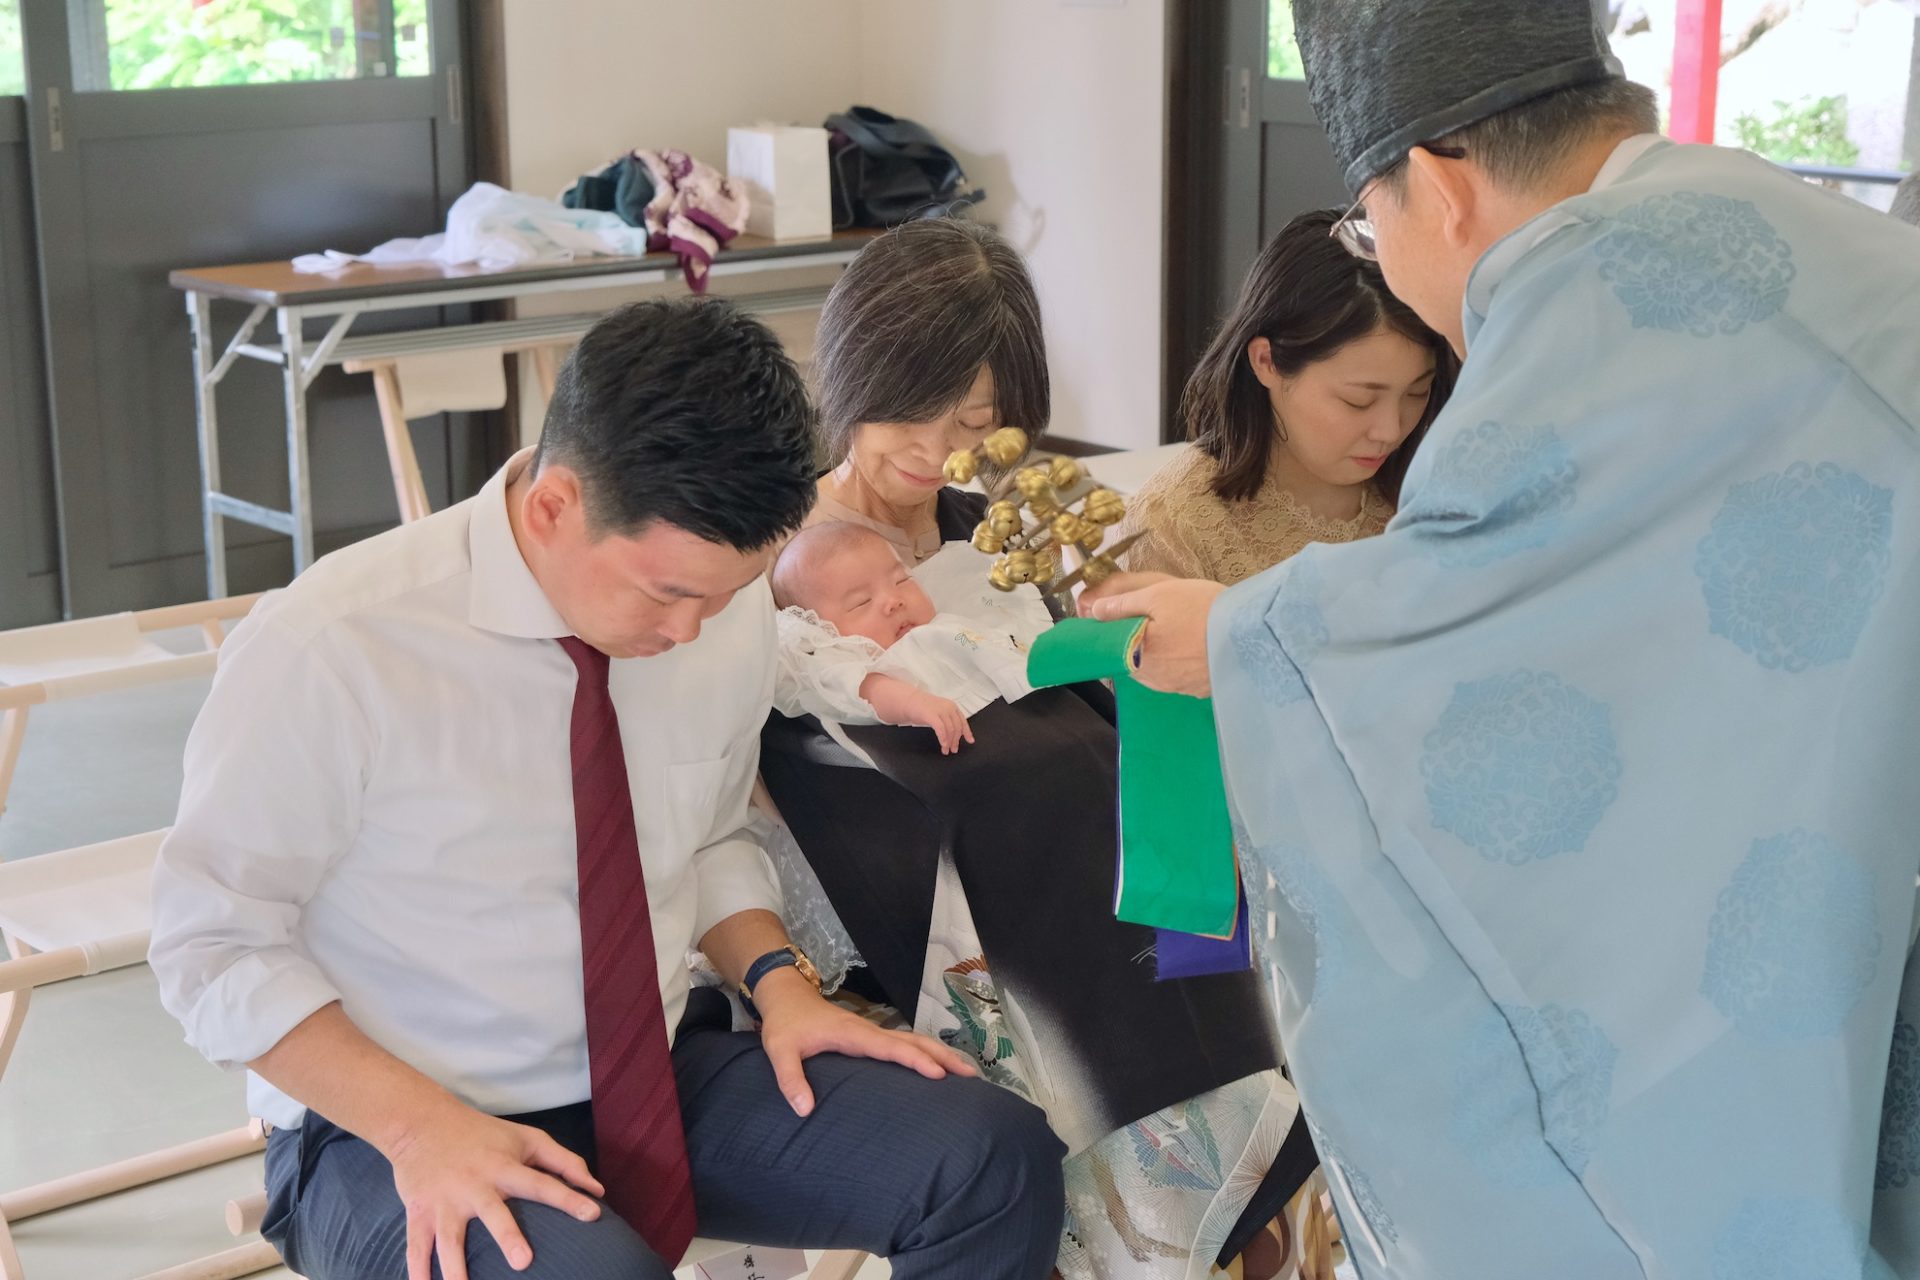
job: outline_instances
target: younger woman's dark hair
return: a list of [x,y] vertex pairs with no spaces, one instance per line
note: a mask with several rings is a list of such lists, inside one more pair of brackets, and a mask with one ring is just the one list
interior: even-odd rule
[[1185,386],[1181,409],[1189,437],[1218,464],[1213,490],[1225,501],[1250,499],[1266,480],[1278,431],[1270,395],[1252,371],[1247,347],[1258,337],[1270,340],[1275,368],[1290,377],[1384,325],[1434,353],[1436,370],[1430,402],[1417,427],[1376,476],[1375,485],[1397,506],[1402,482],[1415,451],[1450,394],[1459,365],[1447,343],[1389,290],[1378,265],[1352,256],[1331,234],[1341,211],[1321,210],[1298,216],[1265,246],[1246,278],[1234,308],[1214,336]]
[[829,462],[838,463],[848,452],[854,432],[864,423],[932,421],[961,404],[983,366],[993,371],[997,423],[1018,427],[1037,439],[1050,419],[1050,384],[1038,299],[1021,256],[989,227],[971,221],[943,216],[903,223],[866,246],[833,287],[821,315],[813,359],[821,422]]

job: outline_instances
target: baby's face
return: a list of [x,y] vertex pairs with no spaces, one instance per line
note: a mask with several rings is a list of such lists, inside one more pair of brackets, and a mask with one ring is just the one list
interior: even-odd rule
[[885,543],[875,538],[872,544],[848,549],[830,559],[808,593],[816,603],[815,611],[843,635],[861,635],[888,649],[909,631],[931,621],[935,612],[929,597]]

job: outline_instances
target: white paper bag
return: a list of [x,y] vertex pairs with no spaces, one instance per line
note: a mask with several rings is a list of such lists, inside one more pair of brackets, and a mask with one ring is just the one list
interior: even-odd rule
[[768,125],[730,128],[728,147],[728,176],[744,186],[749,201],[748,234],[783,240],[827,237],[833,232],[827,133],[823,128]]

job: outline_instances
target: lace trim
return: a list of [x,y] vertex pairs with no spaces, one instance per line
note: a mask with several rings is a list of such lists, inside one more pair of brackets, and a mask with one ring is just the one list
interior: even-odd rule
[[1360,509],[1353,517],[1342,519],[1318,516],[1291,491],[1274,485],[1251,500],[1256,503],[1266,500],[1284,508],[1300,530],[1307,535],[1307,542],[1337,543],[1357,540],[1383,528],[1395,512],[1393,508],[1370,484],[1363,490]]
[[1129,568],[1211,579],[1232,585],[1287,559],[1312,542],[1347,543],[1382,532],[1394,512],[1390,503],[1371,486],[1363,493],[1360,513],[1348,520],[1331,520],[1315,515],[1291,492],[1271,483],[1250,499],[1229,504],[1221,500],[1210,488],[1217,469],[1209,457],[1192,448],[1156,475],[1135,497],[1122,535],[1141,528],[1147,535],[1129,556]]

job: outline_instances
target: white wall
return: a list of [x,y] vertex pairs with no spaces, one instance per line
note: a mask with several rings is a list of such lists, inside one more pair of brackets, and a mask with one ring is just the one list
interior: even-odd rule
[[[554,198],[578,177],[635,148],[677,147],[724,168],[728,126],[764,120],[816,124],[855,101],[859,77],[858,0],[503,0],[509,184],[513,189]],[[677,286],[524,299],[517,307],[521,315],[595,310],[652,294],[684,292]],[[714,282],[715,294],[831,283],[832,273],[815,270],[734,277]],[[810,358],[816,311],[771,316],[768,321],[797,360]],[[540,423],[537,394],[523,359],[521,432],[525,443],[537,438]]]
[[552,197],[580,175],[635,147],[678,147],[723,167],[728,126],[765,119],[814,124],[852,103],[861,75],[856,0],[504,0],[509,159],[513,188]]
[[863,102],[925,123],[955,151],[976,183],[989,189],[982,215],[997,224],[1029,258],[1045,314],[1053,375],[1055,435],[1128,449],[1158,444],[1161,412],[1166,119],[1166,6],[1163,0],[1123,0],[1105,5],[1046,0],[859,0]]
[[[726,127],[765,118],[813,124],[857,101],[913,118],[939,134],[990,196],[983,210],[1029,257],[1045,312],[1055,386],[1055,435],[1123,448],[1158,443],[1163,315],[1166,5],[1160,0],[701,0],[505,0],[508,128],[512,187],[551,197],[581,173],[634,146],[680,146],[711,162],[724,163]],[[810,351],[811,315],[782,317],[776,327],[801,359]],[[748,288],[801,282],[758,277],[720,287]],[[600,302],[575,296],[566,310]]]

